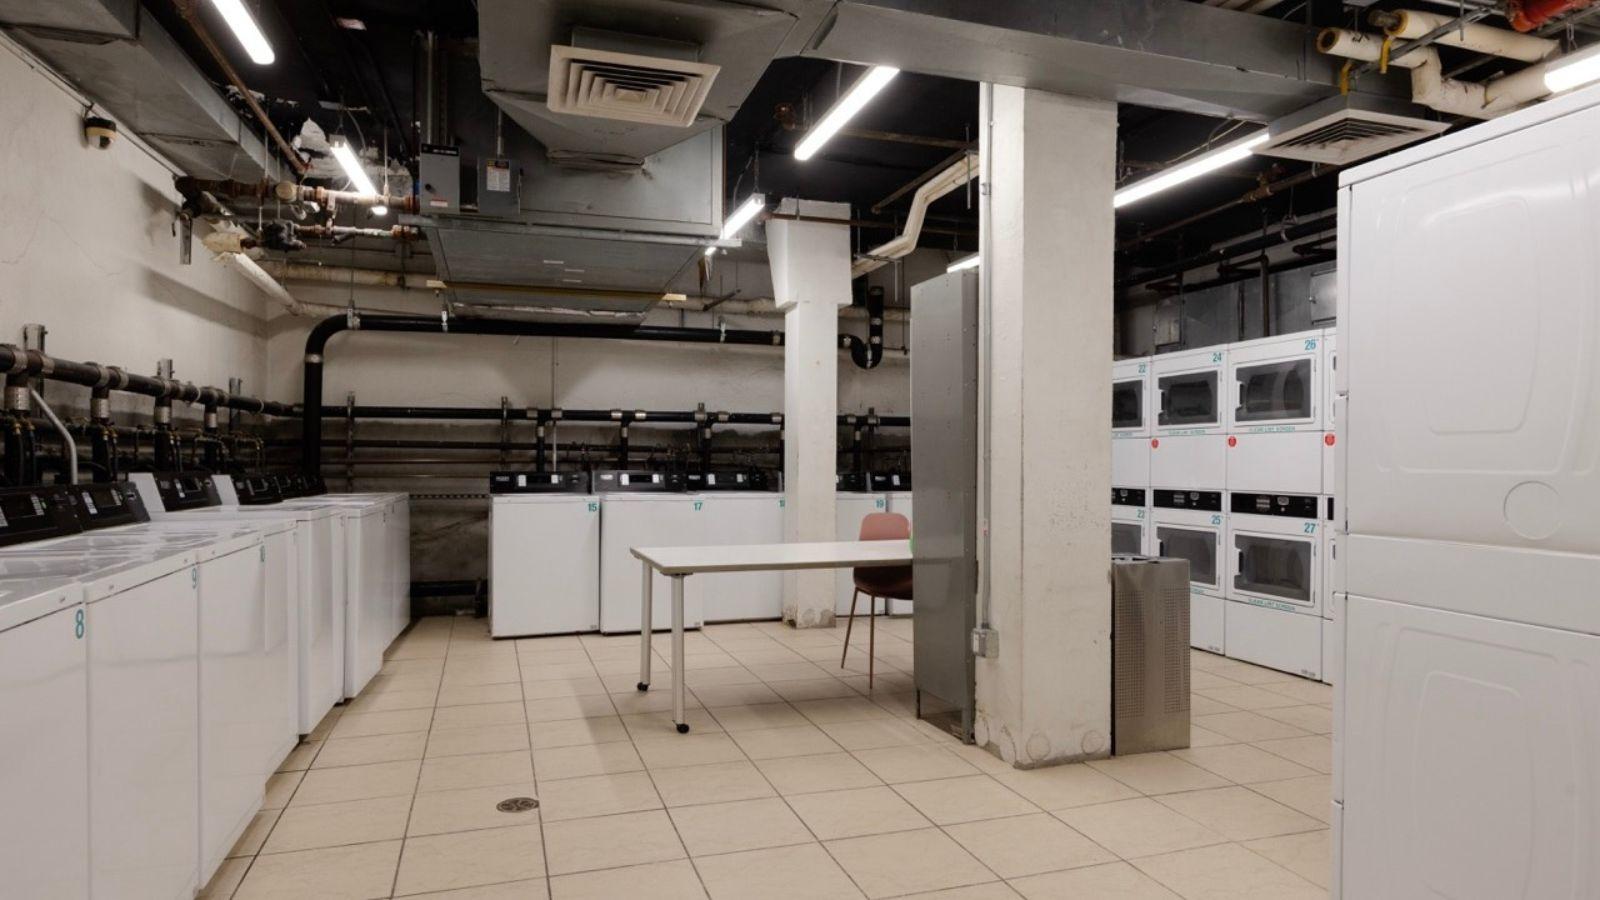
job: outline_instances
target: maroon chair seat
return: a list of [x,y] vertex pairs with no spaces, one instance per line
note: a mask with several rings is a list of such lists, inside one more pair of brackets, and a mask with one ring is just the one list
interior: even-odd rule
[[[842,669],[847,660],[857,601],[862,594],[869,596],[869,692],[873,684],[875,664],[875,625],[876,605],[877,599],[912,601],[913,574],[910,566],[890,567],[858,567],[853,569],[854,586],[841,665]],[[908,540],[911,533],[909,520],[905,516],[895,513],[871,513],[863,519],[859,536],[860,541],[887,540]]]

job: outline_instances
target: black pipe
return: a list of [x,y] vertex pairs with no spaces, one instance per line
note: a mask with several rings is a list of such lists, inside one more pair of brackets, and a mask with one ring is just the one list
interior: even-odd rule
[[1120,278],[1116,282],[1116,287],[1121,288],[1142,284],[1181,274],[1193,269],[1219,264],[1246,254],[1255,254],[1272,247],[1312,234],[1334,228],[1337,223],[1336,213],[1330,212],[1322,216],[1266,235],[1261,235],[1220,248],[1211,250],[1168,264]]
[[77,362],[50,357],[36,350],[27,350],[10,345],[0,344],[0,371],[43,377],[47,380],[71,383],[107,391],[112,390],[192,403],[214,403],[219,406],[246,412],[277,416],[292,416],[296,409],[291,405],[232,395],[222,389],[155,377],[131,374],[115,366],[107,366],[91,362]]
[[868,338],[865,343],[851,335],[843,335],[842,345],[849,349],[854,365],[864,369],[874,369],[881,361],[883,353],[884,289],[880,286],[868,287],[865,293],[865,303],[868,319]]
[[[353,417],[359,419],[499,421],[504,416],[511,421],[612,423],[620,421],[618,410],[600,409],[560,409],[558,418],[556,409],[512,408],[503,411],[497,407],[340,406],[326,405],[321,408],[323,417]],[[699,411],[670,411],[641,410],[621,412],[633,424],[689,424],[701,421]],[[782,426],[782,414],[777,412],[761,413],[707,413],[704,419],[718,424]],[[876,416],[877,427],[910,427],[909,416]],[[836,420],[841,427],[849,426],[853,420],[862,419],[861,414],[840,414]]]
[[[783,346],[784,332],[772,331],[586,323],[547,323],[497,319],[458,318],[446,319],[423,316],[380,315],[358,317],[349,314],[331,316],[316,324],[306,338],[304,362],[304,400],[301,408],[303,467],[309,475],[320,471],[320,442],[324,356],[328,340],[338,333],[348,330],[421,333],[556,337],[766,346]],[[862,341],[853,335],[841,335],[841,346],[850,350],[853,359],[869,368],[881,357],[881,312],[880,308],[876,356],[867,347],[857,350]],[[502,415],[496,407],[494,419]]]

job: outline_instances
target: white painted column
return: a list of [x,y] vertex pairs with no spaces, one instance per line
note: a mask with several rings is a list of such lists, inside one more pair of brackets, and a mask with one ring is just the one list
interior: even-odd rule
[[[851,301],[849,232],[847,226],[777,219],[765,224],[776,306],[785,312],[785,406],[784,411],[785,541],[834,541],[837,446],[838,310]],[[784,619],[798,627],[833,627],[835,575],[831,570],[786,573],[784,593]],[[848,220],[849,205],[785,199],[779,211]]]
[[998,654],[976,660],[976,740],[1021,769],[1107,755],[1110,748],[1109,442],[1106,438],[1113,322],[1114,171],[1117,124],[1115,104],[998,85],[984,88],[987,114],[982,151],[988,172],[982,278],[988,282],[981,324],[982,397],[988,408],[980,427],[980,519],[988,514],[987,563],[980,543],[980,579],[987,573],[988,622],[997,635]]

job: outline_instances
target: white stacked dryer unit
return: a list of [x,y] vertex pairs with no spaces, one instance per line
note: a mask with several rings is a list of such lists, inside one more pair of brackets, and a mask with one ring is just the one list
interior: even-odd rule
[[1337,372],[1338,372],[1337,329],[1329,328],[1323,332],[1322,345],[1324,354],[1323,369],[1323,380],[1325,431],[1322,440],[1322,494],[1335,497],[1339,493],[1335,462],[1337,454],[1343,402],[1339,398]]
[[[682,474],[630,470],[602,470],[594,473],[594,489],[601,499],[600,630],[607,635],[640,631],[644,566],[630,551],[637,547],[697,546],[706,544],[704,502],[700,495],[687,493]],[[672,627],[671,578],[652,572],[653,632]],[[684,579],[684,627],[699,628],[703,621],[703,579],[689,578]]]
[[69,577],[23,577],[0,579],[0,720],[6,724],[0,738],[0,794],[7,812],[0,816],[0,872],[4,872],[5,892],[13,896],[85,900],[89,897],[88,672],[86,617],[81,584]]
[[[870,514],[888,511],[887,495],[871,489],[871,476],[864,473],[850,473],[836,476],[836,539],[840,541],[858,541],[863,520]],[[850,612],[854,589],[853,571],[849,569],[840,569],[835,573],[836,591],[836,614],[842,616]],[[858,609],[858,615],[866,610]]]
[[1153,413],[1152,392],[1150,388],[1150,357],[1114,361],[1112,376],[1112,486],[1117,487],[1143,488],[1151,485],[1151,470]]
[[[689,476],[689,489],[701,498],[705,543],[714,545],[783,543],[784,530],[784,495],[768,489],[765,474],[754,471],[696,473]],[[783,577],[782,572],[749,572],[724,575],[706,580],[701,587],[704,621],[708,623],[719,622],[778,619],[782,617]]]
[[1326,391],[1323,374],[1325,358],[1321,331],[1230,344],[1226,351],[1228,377],[1224,383],[1224,403],[1228,410],[1226,485],[1230,491],[1279,492],[1315,495],[1323,493],[1323,476]]
[[498,638],[596,632],[600,627],[600,572],[601,518],[599,497],[590,492],[588,474],[579,472],[533,472],[501,471],[490,475],[490,634]]
[[1224,593],[1226,563],[1223,558],[1227,527],[1223,491],[1158,489],[1153,490],[1151,514],[1153,549],[1155,556],[1186,559],[1190,563],[1191,647],[1220,654],[1225,652],[1225,616],[1227,604]]
[[1126,488],[1112,487],[1111,492],[1111,553],[1115,555],[1150,555],[1154,540],[1150,534],[1150,519],[1149,490],[1142,488]]
[[1323,500],[1317,495],[1230,492],[1228,525],[1225,632],[1226,654],[1233,658],[1318,680],[1322,676],[1322,636]]
[[[1338,547],[1344,572],[1343,671],[1335,683],[1334,841],[1336,896],[1468,898],[1594,897],[1600,889],[1600,621],[1600,171],[1600,89],[1589,86],[1343,172],[1340,196],[1340,378],[1346,404],[1339,445],[1344,531]],[[1499,236],[1530,235],[1507,254]]]
[[1150,445],[1150,485],[1155,488],[1218,491],[1226,489],[1227,470],[1226,415],[1223,392],[1228,370],[1228,350],[1219,347],[1196,351],[1183,351],[1152,357],[1150,383],[1154,390],[1153,404],[1154,420]]

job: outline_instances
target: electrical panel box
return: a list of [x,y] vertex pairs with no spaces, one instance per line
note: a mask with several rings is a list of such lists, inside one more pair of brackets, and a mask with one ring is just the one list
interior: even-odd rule
[[486,216],[507,217],[517,216],[521,212],[518,173],[513,161],[505,158],[484,158],[477,165],[477,192],[479,213]]
[[440,145],[423,145],[419,157],[419,200],[422,213],[455,213],[461,210],[461,187],[460,152],[457,147]]

